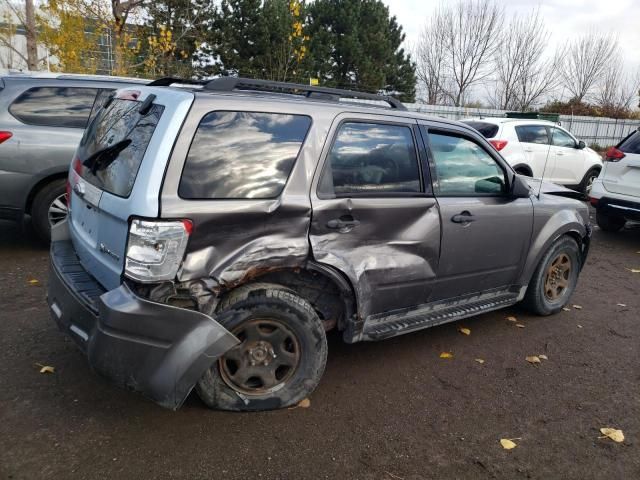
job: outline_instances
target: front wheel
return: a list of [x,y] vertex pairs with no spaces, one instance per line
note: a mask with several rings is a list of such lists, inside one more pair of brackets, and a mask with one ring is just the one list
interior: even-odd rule
[[273,284],[258,283],[240,287],[222,302],[217,314],[217,320],[239,339],[241,343],[224,354],[204,375],[196,386],[197,393],[207,406],[217,409],[239,411],[271,410],[295,405],[309,395],[316,387],[324,371],[327,355],[327,343],[323,324],[309,303],[285,287]]
[[585,175],[580,185],[580,192],[584,194],[584,195],[588,197],[592,189],[594,181],[599,177],[600,171],[599,169],[590,169]]
[[529,284],[523,303],[533,313],[544,316],[556,313],[562,309],[568,302],[576,287],[579,273],[581,266],[580,251],[575,239],[565,236],[558,239],[549,249],[541,260]]

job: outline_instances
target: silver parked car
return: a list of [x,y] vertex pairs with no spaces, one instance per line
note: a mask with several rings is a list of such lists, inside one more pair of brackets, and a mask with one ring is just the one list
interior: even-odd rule
[[149,81],[126,78],[56,74],[27,74],[17,73],[0,76],[0,218],[21,221],[24,215],[31,215],[34,229],[41,238],[48,241],[52,225],[66,218],[67,211],[65,187],[70,161],[90,117],[98,105],[114,90],[129,85],[143,84]]
[[[587,206],[573,198],[579,193],[519,176],[481,134],[469,126],[408,111],[396,99],[327,88],[226,77],[205,83],[199,88],[170,87],[171,79],[152,86],[121,90],[105,102],[85,132],[68,176],[72,189],[69,218],[52,229],[50,283],[47,297],[54,320],[85,352],[93,369],[116,383],[141,392],[165,407],[178,408],[194,387],[209,407],[232,410],[256,410],[286,407],[304,399],[318,385],[327,357],[326,330],[338,329],[346,342],[381,340],[522,302],[538,315],[556,314],[570,299],[587,255],[591,231]],[[389,107],[357,104],[356,99],[387,101]]]

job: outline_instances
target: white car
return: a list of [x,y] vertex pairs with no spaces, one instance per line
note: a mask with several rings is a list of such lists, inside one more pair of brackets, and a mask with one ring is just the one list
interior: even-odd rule
[[609,231],[618,231],[624,226],[627,220],[640,221],[640,131],[636,130],[629,135],[616,146],[608,149],[604,164],[604,168],[599,177],[594,183],[590,195],[591,204],[596,208],[596,217],[597,223],[602,230]]
[[599,154],[586,146],[584,142],[576,139],[570,132],[551,122],[542,120],[526,120],[506,118],[485,118],[464,120],[463,122],[480,131],[518,173],[536,178],[543,178],[547,181],[563,185],[581,192],[588,194],[594,181],[599,175],[603,164]]

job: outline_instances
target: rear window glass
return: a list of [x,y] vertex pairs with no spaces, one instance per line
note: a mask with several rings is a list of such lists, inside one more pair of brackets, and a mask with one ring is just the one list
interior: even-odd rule
[[618,147],[618,149],[625,153],[634,154],[640,154],[640,132],[637,131],[632,134],[623,140]]
[[282,191],[301,148],[311,123],[310,117],[298,115],[228,111],[216,111],[205,115],[198,127],[188,154],[179,187],[179,196],[188,199],[265,199],[277,197]]
[[480,133],[486,138],[494,138],[498,132],[499,128],[499,125],[494,124],[486,122],[474,121],[465,121],[462,122],[475,129]]
[[163,111],[164,107],[154,104],[144,116],[139,111],[141,103],[136,101],[117,99],[99,111],[85,132],[78,149],[77,154],[82,166],[81,177],[102,190],[126,198],[131,192],[142,159]]
[[85,128],[95,100],[98,89],[92,88],[68,87],[36,87],[28,90],[21,94],[10,106],[9,110],[13,116],[24,123],[33,125],[78,128]]

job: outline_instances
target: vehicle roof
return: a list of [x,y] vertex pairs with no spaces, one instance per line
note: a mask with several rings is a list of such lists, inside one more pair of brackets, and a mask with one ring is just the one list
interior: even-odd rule
[[539,125],[558,126],[558,124],[551,121],[538,119],[518,119],[503,117],[474,117],[470,118],[466,118],[461,120],[463,122],[471,122],[469,121],[483,122],[497,125],[510,124],[515,126],[524,124],[528,125],[535,124]]
[[79,74],[44,72],[34,72],[4,71],[0,76],[4,80],[20,80],[31,79],[36,80],[40,79],[45,80],[68,80],[91,81],[125,83],[148,84],[151,80],[138,78],[101,75]]

